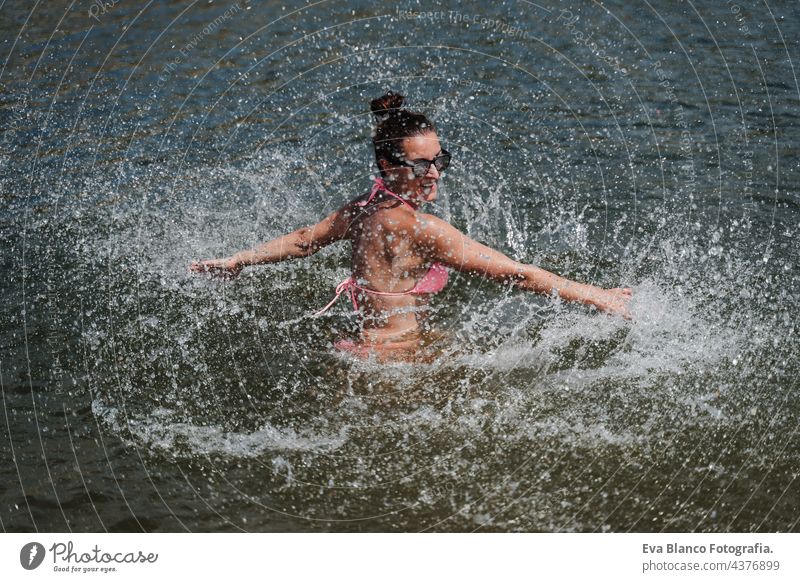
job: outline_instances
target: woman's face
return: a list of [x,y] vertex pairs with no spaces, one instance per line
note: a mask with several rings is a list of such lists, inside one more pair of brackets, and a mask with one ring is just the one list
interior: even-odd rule
[[[421,203],[430,202],[436,199],[440,173],[432,163],[425,176],[419,177],[415,176],[411,167],[397,165],[385,160],[381,160],[381,164],[387,175],[386,182],[392,191],[410,200]],[[401,143],[405,161],[411,163],[420,160],[431,161],[441,153],[441,146],[435,132],[428,132],[423,134],[405,138]]]

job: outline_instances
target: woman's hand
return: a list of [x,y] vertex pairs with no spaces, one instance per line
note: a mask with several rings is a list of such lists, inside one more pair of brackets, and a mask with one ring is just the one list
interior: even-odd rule
[[194,262],[190,266],[190,271],[198,273],[205,273],[213,277],[227,280],[236,278],[242,270],[242,265],[236,260],[232,258],[226,258],[222,259],[216,259]]
[[602,311],[614,315],[620,315],[626,319],[631,320],[632,318],[628,308],[629,302],[632,296],[632,290],[629,288],[614,288],[612,289],[604,289],[602,294],[594,304]]

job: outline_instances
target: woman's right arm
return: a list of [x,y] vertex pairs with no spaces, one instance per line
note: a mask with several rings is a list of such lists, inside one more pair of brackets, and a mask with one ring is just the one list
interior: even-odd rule
[[565,300],[592,305],[603,311],[631,318],[626,305],[631,296],[631,290],[626,288],[606,289],[573,281],[534,266],[517,262],[497,251],[473,240],[445,221],[431,215],[420,215],[416,221],[415,239],[423,252],[433,260],[440,262],[458,271],[481,275],[501,283],[512,284],[523,289],[542,294],[556,294]]
[[223,278],[235,278],[245,266],[279,262],[295,258],[310,256],[329,244],[345,238],[352,219],[351,213],[347,205],[333,213],[315,225],[301,228],[293,232],[264,243],[252,249],[241,251],[229,257],[193,262],[189,269],[194,272],[204,273]]

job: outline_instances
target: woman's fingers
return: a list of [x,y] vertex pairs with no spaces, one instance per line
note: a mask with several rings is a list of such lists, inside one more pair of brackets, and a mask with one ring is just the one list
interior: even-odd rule
[[194,262],[190,265],[190,269],[195,272],[208,272],[214,270],[216,267],[215,262],[211,260],[205,260],[207,261]]
[[604,311],[613,315],[619,315],[628,320],[632,320],[633,318],[628,308],[629,302],[632,297],[632,290],[629,288],[615,288],[606,290],[606,303],[600,308]]
[[226,260],[206,260],[204,261],[196,261],[191,263],[190,268],[191,271],[199,273],[206,273],[212,276],[226,278],[233,278],[237,276],[239,270],[234,268],[229,267]]

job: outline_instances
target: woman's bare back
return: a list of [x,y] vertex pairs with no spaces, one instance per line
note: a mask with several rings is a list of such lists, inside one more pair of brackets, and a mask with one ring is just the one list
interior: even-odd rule
[[[425,275],[431,263],[415,245],[413,233],[418,217],[415,212],[394,201],[384,201],[363,208],[351,203],[348,208],[353,217],[348,237],[352,244],[352,263],[353,275],[362,287],[381,292],[396,293],[408,293]],[[364,309],[364,339],[370,342],[388,342],[404,340],[419,332],[420,324],[424,321],[428,299],[426,295],[412,294],[389,296],[366,293],[359,293],[359,303]]]

